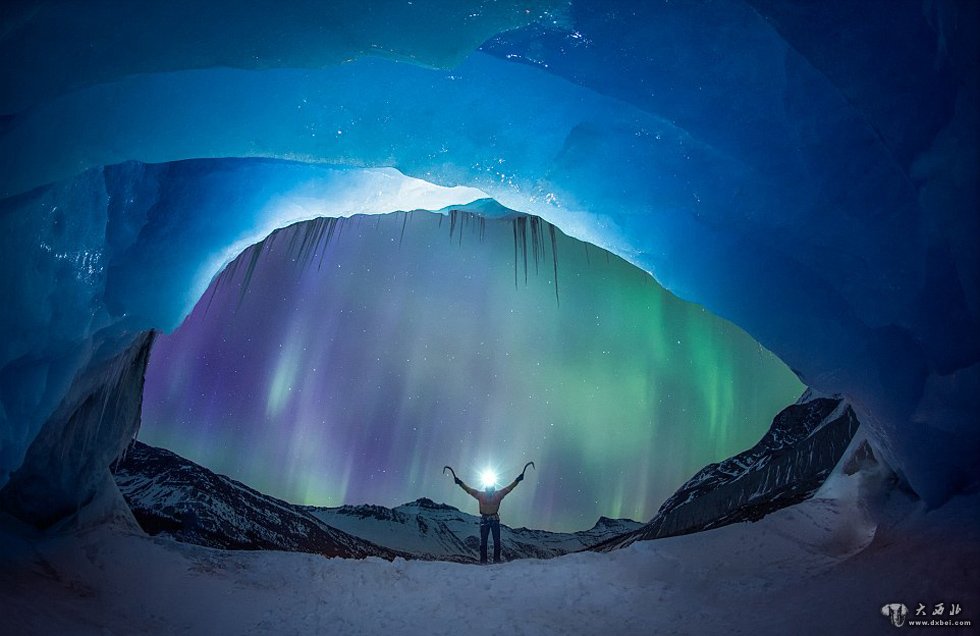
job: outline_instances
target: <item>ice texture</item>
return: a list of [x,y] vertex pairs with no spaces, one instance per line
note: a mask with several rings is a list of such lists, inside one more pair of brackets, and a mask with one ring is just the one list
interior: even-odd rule
[[0,78],[0,113],[15,113],[75,88],[112,81],[133,74],[211,67],[248,68],[316,68],[366,56],[405,60],[433,67],[449,68],[492,35],[543,19],[555,23],[564,19],[564,3],[555,0],[485,1],[428,0],[424,2],[397,0],[330,0],[291,0],[287,3],[260,1],[243,4],[235,0],[213,0],[205,7],[195,0],[150,1],[126,7],[113,0],[90,0],[82,4],[54,2],[47,0],[9,0],[0,14],[0,50],[5,63]]
[[77,376],[64,400],[29,446],[24,463],[11,475],[9,483],[0,492],[0,505],[4,510],[41,527],[46,527],[71,515],[98,497],[109,475],[108,466],[123,450],[126,440],[134,436],[139,428],[145,369],[153,339],[153,331],[137,335],[132,346],[119,355],[101,364],[91,366]]
[[[277,227],[321,215],[334,216],[397,211],[400,206],[438,210],[454,202],[463,205],[486,196],[475,188],[442,188],[387,169],[354,170],[270,160],[202,160],[148,165],[133,162],[90,170],[67,182],[0,201],[0,268],[7,273],[0,289],[11,310],[0,313],[0,487],[21,463],[30,442],[67,395],[75,375],[119,353],[141,330],[170,330],[176,328],[226,263]],[[484,200],[478,209],[494,210]]]
[[[230,12],[196,13],[191,36],[177,35],[185,22],[159,19],[162,1],[126,9],[131,32],[116,38],[118,20],[92,20],[88,28],[67,32],[60,27],[79,11],[61,4],[18,5],[4,16],[0,55],[19,62],[0,69],[4,114],[0,122],[0,217],[5,312],[0,318],[1,484],[80,371],[105,351],[123,322],[171,329],[231,250],[276,222],[257,202],[284,184],[256,184],[247,162],[221,169],[225,199],[219,206],[203,181],[197,191],[152,181],[168,170],[141,165],[197,158],[262,157],[359,168],[388,167],[434,184],[477,188],[509,208],[541,216],[568,234],[609,249],[648,271],[670,290],[740,325],[819,390],[846,395],[886,459],[934,505],[977,479],[980,336],[980,282],[977,127],[977,3],[872,1],[857,12],[848,4],[723,0],[709,3],[573,3],[563,16],[501,4],[497,20],[469,29],[489,9],[481,2],[427,15],[424,29],[389,2],[371,3],[329,28],[324,49],[310,31],[318,16],[283,19],[264,37],[269,11],[236,5],[230,34],[253,32],[270,53],[257,51],[256,38],[219,36]],[[503,33],[467,55],[478,35],[529,24]],[[308,205],[290,221],[323,213]],[[90,15],[102,16],[112,3],[98,3]]]

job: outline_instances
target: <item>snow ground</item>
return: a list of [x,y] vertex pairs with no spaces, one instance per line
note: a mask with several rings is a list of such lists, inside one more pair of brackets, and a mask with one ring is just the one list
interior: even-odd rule
[[895,629],[879,611],[884,603],[960,603],[962,619],[980,620],[980,543],[977,539],[980,495],[962,496],[931,512],[895,489],[857,497],[859,484],[842,482],[820,491],[821,496],[771,515],[754,524],[738,524],[698,534],[640,543],[609,554],[582,553],[545,561],[526,560],[486,567],[438,562],[328,559],[299,553],[219,551],[146,536],[118,519],[43,537],[5,517],[0,525],[0,598],[5,634],[463,634],[467,636],[528,634],[889,634]]

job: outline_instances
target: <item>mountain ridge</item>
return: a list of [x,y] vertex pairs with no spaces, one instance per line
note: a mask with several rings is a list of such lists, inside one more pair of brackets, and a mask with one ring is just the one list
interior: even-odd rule
[[[424,496],[393,508],[370,504],[329,507],[294,504],[269,496],[229,477],[215,473],[171,451],[135,441],[113,466],[114,478],[141,527],[150,535],[164,534],[179,541],[223,549],[265,549],[310,552],[330,557],[440,560],[472,564],[479,561],[479,517]],[[501,526],[504,559],[550,558],[585,549],[596,543],[642,527],[640,522],[601,517],[591,529],[570,533]]]

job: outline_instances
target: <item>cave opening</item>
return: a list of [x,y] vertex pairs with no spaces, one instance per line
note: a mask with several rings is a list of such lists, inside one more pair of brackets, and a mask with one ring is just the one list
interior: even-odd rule
[[286,501],[307,505],[375,504],[394,507],[424,496],[467,510],[469,499],[441,474],[443,464],[456,464],[469,482],[490,465],[508,475],[532,459],[543,469],[529,489],[508,501],[507,520],[511,525],[565,531],[584,530],[603,517],[649,520],[663,500],[700,468],[750,447],[764,434],[774,414],[799,396],[804,386],[783,363],[739,328],[663,290],[650,275],[602,249],[569,237],[548,222],[483,201],[478,212],[465,208],[309,219],[280,228],[238,254],[212,281],[178,330],[157,337],[146,376],[140,440],[162,447]]

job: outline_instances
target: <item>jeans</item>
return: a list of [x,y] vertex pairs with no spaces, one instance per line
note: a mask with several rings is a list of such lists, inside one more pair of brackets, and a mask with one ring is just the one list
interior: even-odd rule
[[499,519],[496,515],[491,516],[482,516],[480,524],[480,535],[481,539],[480,550],[480,562],[483,564],[487,563],[488,541],[488,536],[492,530],[494,543],[493,560],[494,563],[501,563],[501,557],[500,524]]

